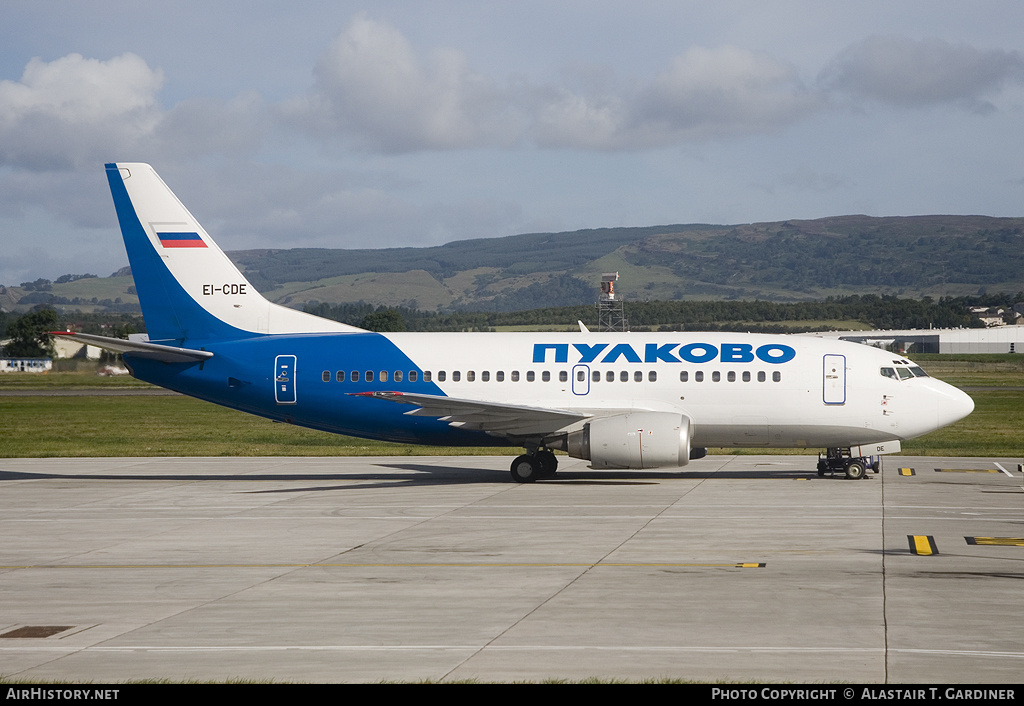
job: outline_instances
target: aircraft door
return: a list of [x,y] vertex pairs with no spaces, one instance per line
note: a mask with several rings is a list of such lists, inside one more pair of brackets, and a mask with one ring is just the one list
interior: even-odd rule
[[844,355],[828,354],[823,357],[823,402],[827,405],[841,405],[846,403],[846,361]]
[[296,404],[296,389],[295,385],[296,355],[278,355],[275,360],[274,380],[275,398],[277,404]]
[[575,395],[585,395],[589,394],[590,388],[590,373],[589,366],[580,364],[574,366],[572,370],[572,390]]

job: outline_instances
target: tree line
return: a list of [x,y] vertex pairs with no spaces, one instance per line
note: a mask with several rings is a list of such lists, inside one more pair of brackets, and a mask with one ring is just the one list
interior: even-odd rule
[[[1024,300],[1024,291],[1013,295],[1004,293],[978,296],[912,299],[886,295],[854,295],[843,297],[830,297],[818,302],[781,303],[765,301],[670,301],[626,302],[626,315],[633,330],[639,330],[789,332],[819,328],[814,326],[793,328],[783,322],[834,320],[853,320],[881,329],[967,328],[985,326],[968,311],[971,306],[1007,307]],[[597,311],[593,305],[542,308],[507,312],[430,312],[401,307],[388,307],[362,303],[334,304],[307,304],[305,311],[316,315],[371,330],[392,331],[460,331],[491,330],[500,326],[536,326],[556,324],[574,326],[577,320],[596,328]]]

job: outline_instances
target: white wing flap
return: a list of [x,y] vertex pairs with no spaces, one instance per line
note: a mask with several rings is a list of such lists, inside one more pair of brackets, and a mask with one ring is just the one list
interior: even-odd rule
[[414,416],[434,417],[460,428],[481,431],[501,435],[518,436],[554,433],[591,417],[587,414],[565,410],[542,408],[431,395],[399,392],[376,391],[364,393],[351,393],[355,396],[366,396],[418,407],[406,414]]

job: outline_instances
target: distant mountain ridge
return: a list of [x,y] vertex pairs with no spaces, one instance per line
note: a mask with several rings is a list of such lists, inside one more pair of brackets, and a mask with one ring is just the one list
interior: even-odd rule
[[[561,306],[593,302],[601,271],[620,271],[620,290],[632,299],[762,299],[774,301],[800,301],[854,293],[886,293],[910,297],[977,294],[981,289],[1019,291],[1024,279],[1024,219],[977,216],[874,217],[855,215],[815,219],[724,226],[701,224],[587,230],[459,241],[436,247],[375,250],[254,250],[229,253],[256,285],[284,303],[361,301],[418,308],[510,310],[535,306]],[[300,281],[315,282],[316,288],[301,287]]]
[[[619,291],[632,300],[726,299],[806,301],[850,294],[891,294],[905,297],[974,295],[983,292],[1024,290],[1024,218],[943,215],[900,217],[850,216],[735,225],[698,224],[611,228],[474,239],[421,248],[242,250],[227,253],[259,290],[275,301],[298,308],[310,303],[366,303],[431,310],[475,310],[504,311],[594,303],[601,272],[619,271]],[[118,311],[137,302],[130,278],[118,277],[56,284],[46,293],[36,292],[17,308],[44,302],[49,294],[55,304],[97,310],[115,301]],[[12,302],[29,294],[8,286],[5,301]]]

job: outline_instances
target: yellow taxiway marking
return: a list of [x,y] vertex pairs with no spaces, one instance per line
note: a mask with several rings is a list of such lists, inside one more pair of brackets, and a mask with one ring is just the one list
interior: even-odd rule
[[933,537],[929,535],[908,535],[908,539],[911,553],[919,555],[931,555],[939,553]]
[[946,472],[969,473],[998,473],[1001,471],[994,469],[966,469],[944,468],[935,468],[935,472]]
[[971,545],[1007,546],[1024,546],[1024,538],[1010,537],[965,537],[966,542]]

